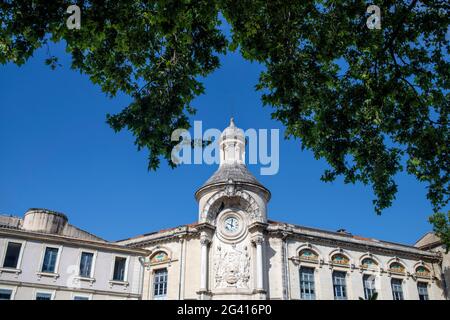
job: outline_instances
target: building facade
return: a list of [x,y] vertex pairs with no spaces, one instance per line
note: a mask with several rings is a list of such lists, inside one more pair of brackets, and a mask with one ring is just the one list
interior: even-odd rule
[[69,224],[65,215],[53,211],[38,209],[30,209],[22,219],[14,217],[0,216],[0,299],[31,300],[56,300],[140,299],[142,295],[142,281],[144,270],[139,258],[148,254],[145,250],[130,248],[107,242]]
[[[7,297],[18,299],[37,299],[39,290],[52,290],[54,299],[69,299],[82,292],[91,299],[127,298],[132,299],[286,299],[324,300],[369,299],[404,300],[447,299],[448,254],[432,241],[422,239],[414,246],[410,246],[354,236],[344,231],[332,232],[268,220],[267,207],[271,194],[245,167],[245,135],[232,121],[220,137],[220,164],[218,170],[194,193],[199,205],[197,221],[192,224],[151,233],[111,243],[98,238],[67,224],[62,229],[57,227],[29,227],[42,224],[33,214],[35,210],[27,213],[23,219],[9,218],[9,226],[0,222],[0,255],[3,267],[0,272],[0,291],[14,292]],[[72,275],[82,287],[72,288],[72,284],[66,286],[68,265],[73,267]],[[21,248],[17,260],[9,258],[10,243],[21,243]],[[58,247],[58,259],[47,258],[47,244]],[[49,276],[42,270],[54,260],[56,266]],[[117,257],[126,259],[127,268],[116,267]],[[115,280],[116,274],[122,275],[119,280]],[[34,217],[29,223],[28,216]],[[94,254],[86,256],[83,252]]]

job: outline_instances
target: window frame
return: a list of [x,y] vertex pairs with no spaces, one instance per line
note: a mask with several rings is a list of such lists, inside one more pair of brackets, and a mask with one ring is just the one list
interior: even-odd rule
[[[127,283],[128,281],[128,273],[130,260],[130,256],[122,255],[112,255],[112,259],[110,275],[110,283]],[[125,267],[123,280],[118,280],[114,279],[114,272],[116,260],[116,258],[123,258],[126,260],[125,263]]]
[[[97,257],[97,255],[98,251],[94,250],[84,249],[80,249],[78,256],[78,278],[82,280],[82,279],[86,279],[90,280],[95,279],[95,268]],[[88,277],[84,276],[81,275],[81,261],[83,253],[91,253],[92,255],[92,259],[90,273]]]
[[[41,258],[40,260],[38,274],[41,275],[57,275],[59,270],[59,266],[60,260],[62,253],[63,246],[53,245],[43,244],[41,252]],[[46,249],[49,248],[58,249],[57,257],[55,263],[55,267],[53,272],[43,271],[43,262],[44,264]]]
[[[15,296],[17,288],[17,287],[12,286],[0,285],[0,289],[3,290],[7,290],[11,291],[11,295],[9,301],[11,300],[15,300]],[[3,301],[7,301],[9,300],[5,300]]]
[[[347,272],[339,270],[333,270],[332,273],[332,278],[333,292],[334,300],[348,300],[348,296],[347,279]],[[343,279],[343,284],[336,284],[335,281],[335,274],[339,274],[337,273],[345,275],[344,276]],[[337,293],[336,288],[338,285],[341,289],[340,291],[345,295],[339,297],[336,293]]]
[[[74,298],[78,297],[87,298],[87,300],[92,300],[93,295],[91,294],[84,293],[72,292],[71,299],[75,301],[76,299]],[[82,300],[76,300],[79,301],[84,301]]]
[[[24,240],[15,239],[7,238],[8,239],[4,239],[5,243],[4,250],[3,250],[0,262],[1,262],[0,266],[0,270],[6,272],[11,271],[15,272],[23,270],[22,269],[23,256],[26,243],[26,241]],[[20,243],[21,245],[20,251],[18,259],[16,268],[4,267],[3,266],[5,262],[8,246],[10,242],[15,243]]]
[[[391,290],[392,296],[394,301],[398,301],[405,300],[405,294],[403,286],[403,279],[399,278],[391,278]],[[398,281],[400,285],[399,286],[401,290],[401,291],[396,290],[395,292],[394,290],[394,281]],[[396,299],[396,294],[394,293],[401,293],[401,299]]]
[[35,289],[34,292],[34,300],[37,300],[37,295],[40,294],[50,294],[50,300],[55,300],[55,295],[56,291],[54,290],[37,289]]
[[[373,295],[378,293],[377,289],[376,288],[376,283],[377,279],[375,275],[373,274],[364,273],[362,277],[363,287],[364,292],[364,296],[365,300],[369,300]],[[371,281],[373,285],[373,288],[368,288],[366,285],[366,279],[370,279],[370,278],[374,279]],[[371,295],[369,297],[368,292],[368,291],[372,291]]]
[[[313,267],[302,265],[299,268],[299,282],[300,300],[315,300],[317,299],[316,290],[316,282],[315,275],[316,269]],[[302,269],[305,270],[309,270],[311,271],[310,275],[312,275],[312,280],[311,282],[309,278],[308,280],[310,281],[304,281],[302,275]],[[311,291],[311,286],[313,293],[309,293],[307,296],[310,298],[305,298],[306,296],[306,292],[304,296],[304,294],[302,288],[302,283],[308,283],[309,287],[308,286],[309,291]],[[312,286],[311,285],[312,282]]]
[[[154,269],[152,275],[152,284],[151,288],[152,292],[152,296],[153,300],[166,300],[168,295],[168,269],[167,267],[163,267],[163,268]],[[158,282],[159,284],[161,283],[165,283],[165,294],[163,295],[155,295],[156,277],[157,273],[161,271],[165,271],[165,281],[163,282]]]
[[[430,296],[428,288],[430,283],[422,281],[418,281],[417,284],[417,288],[418,292],[419,300],[424,301],[430,300]],[[426,299],[421,299],[421,288],[418,286],[422,285],[425,286],[426,294]]]

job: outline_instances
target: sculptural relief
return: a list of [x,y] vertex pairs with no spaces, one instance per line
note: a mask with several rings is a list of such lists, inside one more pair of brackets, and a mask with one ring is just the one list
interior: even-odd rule
[[248,285],[250,277],[250,255],[248,251],[248,247],[243,244],[240,248],[236,245],[217,245],[215,249],[214,266],[214,276],[215,288],[227,288],[231,287],[238,288],[248,288]]

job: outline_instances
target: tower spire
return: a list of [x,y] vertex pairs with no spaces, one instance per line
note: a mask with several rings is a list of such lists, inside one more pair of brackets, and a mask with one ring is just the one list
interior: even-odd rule
[[225,128],[221,135],[220,140],[220,165],[227,164],[245,164],[245,136],[243,130],[235,126],[234,117],[231,117],[229,127]]

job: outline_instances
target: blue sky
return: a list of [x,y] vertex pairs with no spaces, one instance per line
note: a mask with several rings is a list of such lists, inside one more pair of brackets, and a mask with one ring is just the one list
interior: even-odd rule
[[[116,113],[129,103],[129,97],[120,96],[110,99],[84,75],[70,69],[70,62],[61,45],[52,48],[52,54],[58,55],[63,66],[53,71],[44,64],[46,50],[40,49],[22,68],[12,65],[0,66],[0,213],[22,216],[28,208],[37,207],[52,209],[67,214],[71,223],[108,240],[116,240],[196,221],[198,208],[193,193],[216,169],[216,165],[185,165],[173,170],[163,163],[157,172],[147,172],[147,154],[136,150],[133,137],[126,131],[116,134],[105,122],[105,113]],[[280,129],[280,169],[278,174],[271,176],[259,176],[259,165],[249,165],[250,170],[272,193],[268,214],[269,219],[334,231],[342,227],[357,235],[410,244],[432,228],[427,221],[432,209],[425,196],[426,187],[407,174],[398,175],[399,192],[394,205],[379,217],[374,213],[372,203],[373,196],[370,186],[346,185],[340,180],[333,183],[324,183],[319,179],[326,166],[325,161],[315,160],[311,152],[301,150],[299,140],[283,140],[283,127],[271,118],[271,107],[263,107],[258,93],[254,89],[262,66],[242,60],[237,52],[223,57],[222,67],[205,80],[206,93],[193,101],[198,113],[191,120],[202,120],[204,129],[227,127],[230,116],[234,116],[238,126],[244,129]]]

